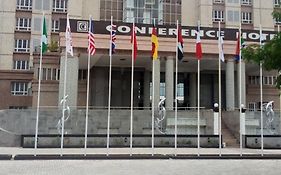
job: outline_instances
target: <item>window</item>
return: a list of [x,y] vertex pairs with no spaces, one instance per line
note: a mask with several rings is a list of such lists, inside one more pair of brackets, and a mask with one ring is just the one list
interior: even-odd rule
[[[53,80],[58,81],[59,79],[59,69],[57,68],[42,68],[42,76],[41,80]],[[37,79],[39,79],[39,67],[37,70]]]
[[224,3],[224,0],[213,0],[213,3]]
[[29,61],[27,60],[18,60],[14,61],[13,69],[18,70],[28,70],[29,68]]
[[15,50],[13,51],[18,52],[29,52],[30,48],[29,47],[29,40],[20,39],[16,39],[18,40],[15,40]]
[[56,12],[67,12],[67,0],[53,0],[53,11]]
[[20,30],[29,31],[31,30],[31,19],[29,18],[17,18],[16,23],[16,30]]
[[252,16],[251,12],[242,12],[241,16],[242,14],[242,23],[247,24],[251,24],[252,22]]
[[9,106],[9,109],[17,109],[18,110],[23,109],[27,109],[29,107],[25,106]]
[[244,5],[251,5],[252,4],[252,0],[241,0],[241,4]]
[[239,3],[239,0],[229,0],[226,2],[231,3]]
[[254,102],[249,102],[248,105],[248,110],[251,111],[256,111],[257,104]]
[[87,72],[88,74],[87,70],[82,69],[78,71],[78,80],[86,80],[87,78]]
[[[275,86],[276,84],[277,77],[275,76],[263,76],[263,85]],[[249,76],[248,79],[248,83],[251,85],[260,85],[260,76]]]
[[59,30],[59,20],[52,20],[52,32],[58,32]]
[[154,5],[155,4],[155,0],[145,0],[145,5]]
[[27,96],[28,94],[28,82],[12,82],[11,85],[11,93],[12,95],[16,95]]
[[213,21],[219,21],[223,22],[224,20],[224,11],[216,10],[214,10],[213,13]]
[[281,19],[279,18],[275,19],[274,20],[275,24],[281,24]]
[[178,83],[177,86],[177,100],[179,100],[179,103],[183,103],[184,99],[184,83]]
[[165,93],[166,95],[165,90],[165,83],[160,83],[160,99],[166,98],[165,97]]
[[280,0],[274,0],[274,6],[276,7],[280,7]]
[[239,15],[239,11],[228,10],[227,13],[227,20],[230,22],[239,22],[240,21],[239,18],[240,20]]
[[17,0],[17,9],[22,10],[32,10],[32,0]]

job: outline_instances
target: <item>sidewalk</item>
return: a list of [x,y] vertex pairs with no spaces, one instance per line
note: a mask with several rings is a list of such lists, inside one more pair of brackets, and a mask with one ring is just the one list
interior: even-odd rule
[[[154,154],[157,155],[175,155],[173,154],[182,155],[198,155],[198,148],[177,148],[177,151],[173,148],[154,148]],[[35,152],[35,150],[30,148],[12,147],[0,147],[0,155],[12,155],[13,157],[16,155],[33,155]],[[61,155],[61,149],[57,148],[42,148],[37,150],[37,155]],[[63,155],[84,155],[86,149],[82,148],[63,148]],[[109,148],[109,155],[130,155],[130,148]],[[132,155],[151,155],[153,152],[152,148],[132,148]],[[107,154],[107,148],[87,148],[86,154],[91,155],[103,155]],[[240,155],[240,148],[221,148],[221,155]],[[200,148],[200,154],[205,155],[219,155],[220,152],[218,148]],[[261,149],[242,149],[242,153],[246,155],[261,155]],[[281,156],[281,149],[273,149],[275,150],[264,149],[263,151],[264,155],[272,155]]]

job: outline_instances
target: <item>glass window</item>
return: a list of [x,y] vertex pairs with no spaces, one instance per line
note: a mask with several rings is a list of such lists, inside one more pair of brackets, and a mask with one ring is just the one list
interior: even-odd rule
[[213,3],[224,3],[224,0],[213,0]]
[[29,68],[29,61],[27,60],[15,60],[14,62],[13,69],[18,70],[28,70]]
[[242,23],[248,24],[252,23],[252,13],[250,12],[242,12],[241,17],[242,15]]
[[52,32],[59,32],[59,20],[52,20]]
[[279,7],[280,5],[280,0],[274,0],[274,5],[275,7]]
[[213,21],[219,21],[223,22],[224,20],[224,11],[218,10],[213,10]]
[[21,30],[30,31],[31,29],[31,19],[29,18],[17,18],[16,21],[16,30]]
[[21,39],[16,39],[15,42],[15,47],[14,51],[17,52],[29,52],[30,49],[29,44],[29,40]]
[[67,12],[67,5],[68,1],[66,0],[53,0],[53,11],[56,12]]
[[32,10],[32,0],[17,0],[17,9],[22,10]]
[[11,85],[11,93],[12,95],[16,95],[27,96],[28,94],[28,82],[12,82]]
[[251,5],[252,4],[252,0],[241,0],[241,4],[246,5]]

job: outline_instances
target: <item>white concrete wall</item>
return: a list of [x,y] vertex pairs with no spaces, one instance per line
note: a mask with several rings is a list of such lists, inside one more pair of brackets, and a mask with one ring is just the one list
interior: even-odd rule
[[15,23],[15,15],[16,3],[12,3],[8,0],[1,0],[0,3],[0,53],[0,70],[3,70],[12,69],[13,63],[14,38]]

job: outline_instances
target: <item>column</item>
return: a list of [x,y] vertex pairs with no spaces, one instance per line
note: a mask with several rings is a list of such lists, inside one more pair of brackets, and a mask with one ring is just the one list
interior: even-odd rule
[[226,65],[226,110],[231,111],[235,109],[235,96],[234,79],[234,61],[232,59],[228,59]]
[[167,110],[173,110],[174,94],[174,58],[172,56],[168,56],[166,59],[166,68],[165,75],[165,95],[166,99],[165,104]]
[[160,100],[160,59],[156,59],[158,60],[154,60],[154,102],[153,106],[157,108],[158,106],[158,104]]
[[[246,81],[245,76],[246,78],[245,67],[245,63],[242,59],[241,64],[241,73],[242,71],[241,78],[241,103],[245,105],[243,106],[246,106]],[[239,87],[240,89],[240,79],[239,81],[240,75],[240,69],[239,64],[241,63],[238,63],[237,66],[237,82],[238,86],[237,90],[238,92],[238,96],[237,101],[238,101],[237,105],[238,104],[237,108],[241,107],[240,106],[239,102],[240,92]]]
[[190,80],[189,84],[190,88],[190,93],[189,91],[190,97],[189,96],[190,100],[190,107],[196,107],[197,105],[196,101],[197,102],[196,98],[197,100],[197,74],[195,73],[191,73],[190,76]]
[[91,85],[92,89],[92,104],[93,106],[106,107],[108,103],[108,71],[106,68],[102,67],[95,67],[93,70],[93,74],[92,78],[93,80]]
[[218,93],[219,89],[218,76],[218,74],[213,74],[213,103],[218,103],[219,101],[219,91]]
[[73,107],[75,107],[77,106],[78,86],[78,76],[79,64],[79,60],[77,56],[71,57],[72,56],[68,56],[67,61],[67,63],[64,61],[66,60],[64,56],[61,57],[60,68],[60,73],[59,90],[59,94],[58,105],[60,105],[60,102],[63,97],[64,89],[64,78],[65,68],[65,64],[67,64],[67,69],[66,72],[67,72],[66,79],[66,95],[68,95],[67,102],[66,100],[66,105]]
[[144,100],[144,107],[150,107],[150,78],[151,74],[149,70],[145,70],[144,75],[144,98],[143,96]]

